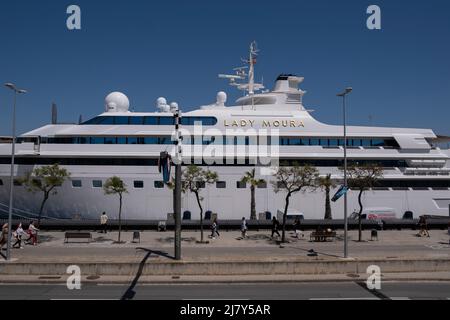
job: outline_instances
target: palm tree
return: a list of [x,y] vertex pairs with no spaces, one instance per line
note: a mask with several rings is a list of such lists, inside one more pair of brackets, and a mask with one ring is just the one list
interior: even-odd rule
[[103,187],[104,191],[106,195],[117,194],[119,195],[119,226],[118,243],[121,243],[121,216],[122,210],[123,194],[128,192],[126,185],[121,178],[117,177],[118,176],[114,176],[108,179],[107,179]]
[[252,170],[245,173],[241,180],[242,183],[249,183],[250,185],[251,197],[251,203],[250,205],[251,209],[250,218],[252,220],[256,220],[256,215],[255,194],[255,189],[259,184],[264,183],[265,183],[265,179],[256,179],[255,176],[255,169],[252,169]]
[[331,188],[335,188],[336,184],[334,180],[332,179],[331,178],[331,174],[327,174],[326,176],[319,177],[318,182],[318,187],[324,191],[326,195],[325,200],[325,212],[324,219],[332,219],[331,205],[330,200],[330,192]]

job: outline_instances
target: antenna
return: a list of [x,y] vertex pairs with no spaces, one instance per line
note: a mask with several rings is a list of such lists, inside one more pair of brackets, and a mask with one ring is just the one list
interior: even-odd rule
[[[250,44],[249,51],[249,58],[247,59],[241,58],[241,61],[248,65],[246,66],[236,67],[232,69],[235,73],[234,75],[226,74],[218,74],[219,78],[229,79],[229,85],[237,87],[240,90],[244,91],[244,96],[246,91],[247,91],[249,95],[253,95],[255,91],[264,89],[264,84],[254,83],[254,66],[256,63],[256,58],[258,54],[259,50],[255,41]],[[240,83],[236,82],[236,80],[245,80],[248,79],[247,83],[244,82]],[[247,74],[246,69],[249,69]]]
[[55,103],[53,101],[52,105],[51,122],[51,124],[57,124],[57,107]]

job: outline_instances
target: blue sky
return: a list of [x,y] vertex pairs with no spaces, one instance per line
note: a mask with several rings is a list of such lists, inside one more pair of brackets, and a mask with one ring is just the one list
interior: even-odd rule
[[[109,92],[118,90],[126,93],[135,111],[153,111],[155,98],[162,96],[179,103],[183,110],[190,110],[198,105],[213,102],[217,91],[224,90],[229,94],[228,105],[241,94],[216,75],[239,65],[240,58],[246,56],[249,43],[255,39],[261,51],[256,70],[256,78],[264,77],[264,84],[270,88],[278,73],[294,73],[305,77],[302,88],[308,91],[303,101],[319,121],[336,124],[341,122],[340,103],[335,94],[349,84],[355,89],[349,100],[349,123],[356,125],[366,125],[431,128],[437,133],[450,135],[450,18],[450,2],[445,0],[401,1],[362,0],[270,1],[207,0],[175,1],[137,1],[76,0],[70,1],[0,1],[0,82],[13,82],[30,92],[18,100],[18,132],[22,133],[50,122],[51,102],[58,104],[59,122],[76,122],[80,114],[87,119],[103,111],[104,98]],[[0,90],[0,135],[10,135],[12,93],[2,86]],[[66,27],[66,9],[71,3],[81,6],[81,31],[69,31]],[[373,3],[381,7],[382,30],[367,30],[366,25],[366,8]]]

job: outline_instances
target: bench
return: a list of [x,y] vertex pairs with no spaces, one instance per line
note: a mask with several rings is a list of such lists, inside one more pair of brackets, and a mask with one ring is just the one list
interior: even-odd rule
[[324,231],[313,231],[310,236],[310,241],[317,242],[325,242],[329,239],[331,239],[333,241],[336,237],[336,232],[334,231],[330,232]]
[[90,232],[65,232],[65,239],[64,243],[68,243],[69,239],[88,239],[88,242],[89,244],[92,240],[92,236]]

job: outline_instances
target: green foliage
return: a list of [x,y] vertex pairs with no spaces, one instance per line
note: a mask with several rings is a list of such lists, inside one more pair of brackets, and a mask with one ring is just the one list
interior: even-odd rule
[[116,194],[120,195],[124,193],[128,193],[127,187],[125,183],[122,180],[122,179],[116,176],[113,176],[105,181],[104,186],[103,184],[103,189],[106,195]]
[[264,183],[267,182],[263,179],[257,179],[255,176],[255,169],[252,169],[252,170],[245,173],[241,180],[241,182],[247,183],[255,187],[259,185],[260,183]]
[[277,193],[281,191],[286,191],[289,195],[297,192],[302,190],[311,189],[313,190],[317,188],[317,182],[319,175],[318,170],[314,167],[309,165],[301,166],[301,167],[295,162],[292,167],[280,166],[274,175],[275,181],[271,182],[274,188],[274,192]]
[[39,167],[34,169],[32,172],[27,174],[26,177],[19,179],[20,181],[29,191],[34,193],[40,191],[47,193],[54,196],[57,192],[56,188],[62,185],[66,179],[70,177],[70,173],[65,168],[61,168],[57,163],[52,165]]
[[184,193],[188,192],[192,192],[198,194],[203,187],[207,184],[212,184],[218,181],[218,174],[212,171],[203,169],[195,165],[190,165],[183,171],[182,178],[182,190]]
[[377,182],[383,175],[383,168],[376,164],[372,164],[368,163],[370,164],[365,164],[361,165],[353,164],[347,168],[347,173],[349,177],[348,180],[348,186],[353,189],[364,190],[376,186]]

